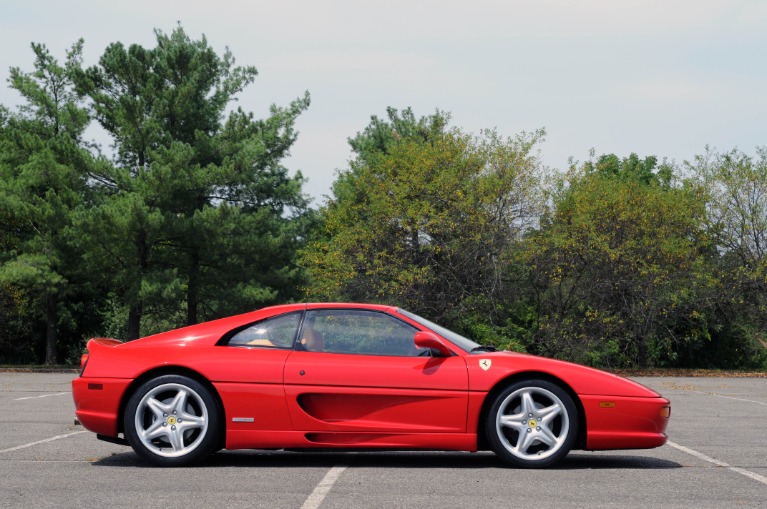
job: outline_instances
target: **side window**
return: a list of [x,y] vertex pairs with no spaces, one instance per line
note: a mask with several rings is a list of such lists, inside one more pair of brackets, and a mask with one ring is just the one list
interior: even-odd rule
[[307,312],[301,335],[300,347],[312,351],[372,355],[403,356],[417,356],[425,351],[416,348],[414,344],[414,336],[418,329],[385,313],[360,310],[315,310]]
[[226,344],[233,346],[254,346],[278,348],[292,348],[294,340],[301,316],[301,312],[296,312],[269,318],[249,325],[245,328],[234,331]]

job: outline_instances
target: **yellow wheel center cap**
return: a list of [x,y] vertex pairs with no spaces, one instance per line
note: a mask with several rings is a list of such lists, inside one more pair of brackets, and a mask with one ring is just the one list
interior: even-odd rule
[[167,420],[168,424],[173,425],[175,425],[177,421],[176,417],[174,416],[169,416]]
[[530,419],[528,423],[528,427],[533,428],[537,427],[537,421],[534,419]]

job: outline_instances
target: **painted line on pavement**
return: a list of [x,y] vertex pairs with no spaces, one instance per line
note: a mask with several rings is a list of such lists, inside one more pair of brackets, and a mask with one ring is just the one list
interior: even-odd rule
[[60,392],[62,393],[50,394],[46,394],[38,396],[34,396],[18,398],[14,399],[14,401],[19,401],[32,399],[36,399],[49,397],[56,396],[71,394],[71,392]]
[[691,455],[697,458],[720,467],[726,468],[732,471],[767,485],[767,477],[755,473],[738,467],[734,467],[726,463],[707,456],[697,451],[680,445],[670,441],[666,443],[672,447]]
[[317,509],[321,504],[334,484],[342,473],[348,468],[345,466],[341,466],[331,468],[311,493],[302,506],[301,509]]
[[88,432],[84,430],[83,431],[79,431],[62,435],[22,445],[6,449],[0,450],[0,454],[4,453],[11,452],[23,449],[37,445],[50,442],[75,435]]
[[694,392],[706,395],[709,395],[729,399],[757,404],[767,406],[767,403],[753,400],[724,395],[711,392],[700,391],[696,390],[692,390],[689,392]]

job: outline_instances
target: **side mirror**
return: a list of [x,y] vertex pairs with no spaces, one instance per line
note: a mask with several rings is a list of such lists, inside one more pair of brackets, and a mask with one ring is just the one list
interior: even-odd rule
[[452,352],[437,335],[429,331],[418,331],[414,337],[414,342],[417,348],[427,348],[435,350],[439,353],[439,356],[451,356]]

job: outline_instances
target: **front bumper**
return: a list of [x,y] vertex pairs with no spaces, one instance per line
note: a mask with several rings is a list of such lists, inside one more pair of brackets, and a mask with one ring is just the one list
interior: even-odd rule
[[581,396],[587,425],[586,450],[633,449],[643,449],[659,447],[667,442],[666,430],[670,415],[670,403],[667,399],[660,397],[643,398],[631,397],[593,396]]

